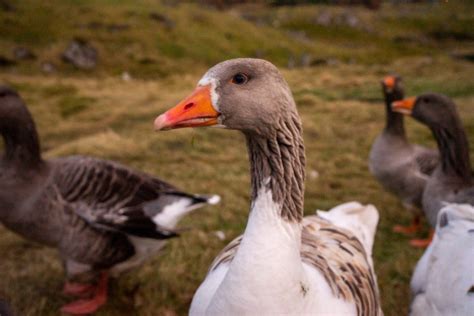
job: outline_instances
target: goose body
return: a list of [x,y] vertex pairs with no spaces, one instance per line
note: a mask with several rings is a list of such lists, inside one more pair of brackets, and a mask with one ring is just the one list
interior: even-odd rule
[[[352,202],[320,215],[303,217],[304,170],[304,151],[301,122],[289,88],[277,68],[264,60],[244,58],[225,61],[211,68],[200,81],[194,93],[155,120],[155,129],[160,130],[184,127],[209,126],[213,125],[242,131],[246,139],[250,162],[252,199],[249,218],[244,234],[231,242],[214,261],[206,278],[195,294],[190,310],[190,315],[297,315],[312,314],[381,315],[378,290],[370,256],[378,215],[374,207]],[[367,218],[366,221],[356,220],[357,224],[352,224],[350,218]]]
[[394,229],[400,232],[412,232],[418,229],[419,223],[419,214],[422,208],[422,196],[426,183],[439,161],[439,155],[437,151],[409,143],[405,131],[403,118],[402,114],[392,111],[391,106],[391,102],[403,99],[404,94],[400,78],[395,76],[387,76],[382,83],[383,91],[385,99],[386,115],[386,125],[384,129],[374,142],[371,149],[369,159],[369,168],[371,172],[382,186],[388,191],[393,193],[399,198],[406,209],[412,212],[415,217],[412,227],[405,227],[395,226]]
[[[263,252],[261,245],[246,256],[243,239],[248,238],[248,226],[245,233],[232,241],[214,261],[205,279],[194,296],[190,311],[190,315],[216,315],[226,313],[231,315],[252,314],[272,315],[279,314],[297,315],[312,314],[377,315],[378,309],[377,285],[373,271],[371,255],[373,239],[378,219],[378,213],[372,205],[364,206],[356,202],[350,202],[338,206],[328,212],[318,211],[318,215],[304,217],[301,230],[301,245],[295,243],[292,247],[299,250],[299,254],[294,254],[298,259],[291,262],[281,260],[282,254],[276,249],[272,249],[272,254]],[[269,248],[283,245],[287,238],[276,229],[272,235],[260,233],[267,241]],[[242,269],[247,266],[250,271],[240,271],[247,279],[243,279],[231,269]],[[288,272],[293,270],[301,272],[292,276],[281,275],[283,270]],[[254,266],[257,255],[262,262],[260,269]],[[262,275],[267,275],[269,279],[263,279]],[[355,273],[360,277],[355,280]],[[238,259],[246,261],[238,263]],[[251,214],[259,211],[253,210]]]
[[[75,156],[46,160],[42,160],[34,123],[25,105],[16,92],[6,87],[0,87],[0,129],[5,141],[5,153],[0,162],[0,222],[8,228],[24,237],[58,249],[65,266],[68,282],[89,282],[105,271],[116,275],[137,266],[164,246],[167,239],[176,236],[175,226],[182,216],[201,206],[218,202],[218,196],[210,197],[193,195],[180,191],[171,185],[154,177],[113,162],[89,157]],[[78,306],[63,311],[73,313],[92,312],[99,307],[92,304],[83,309]],[[69,286],[69,292],[74,292]]]
[[472,315],[474,309],[474,208],[471,204],[447,204],[439,213],[436,230],[433,240],[418,263],[411,281],[411,287],[413,298],[410,315],[414,316],[433,315],[454,315],[465,316]]
[[474,206],[474,179],[470,161],[468,140],[455,105],[448,97],[439,94],[427,93],[417,97],[394,102],[393,107],[395,111],[410,115],[430,128],[437,143],[440,156],[440,162],[427,182],[422,199],[423,209],[428,220],[432,227],[435,227],[439,212],[445,203],[469,204]]

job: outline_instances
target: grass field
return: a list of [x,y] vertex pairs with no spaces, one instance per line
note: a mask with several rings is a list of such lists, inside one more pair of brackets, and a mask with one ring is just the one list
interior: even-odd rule
[[[12,84],[22,95],[36,119],[45,157],[84,154],[111,159],[159,176],[190,192],[215,193],[223,196],[219,206],[201,209],[184,220],[180,226],[192,228],[180,238],[172,241],[162,255],[114,282],[109,302],[97,315],[185,315],[194,292],[204,277],[213,258],[226,243],[244,231],[249,207],[249,173],[243,138],[238,132],[209,129],[182,130],[160,133],[153,133],[153,118],[189,93],[207,68],[218,61],[239,56],[261,56],[279,65],[292,90],[303,120],[307,160],[305,214],[351,200],[375,204],[381,215],[375,242],[374,256],[385,316],[406,315],[410,301],[409,284],[412,271],[422,251],[408,247],[409,238],[392,233],[391,228],[394,223],[407,223],[411,220],[398,200],[383,190],[368,172],[367,157],[372,142],[383,126],[385,117],[379,80],[388,73],[396,72],[402,76],[408,95],[429,91],[446,93],[456,101],[470,141],[472,158],[474,154],[474,67],[472,63],[451,56],[474,49],[473,6],[466,4],[383,6],[382,10],[374,13],[361,8],[349,9],[359,20],[357,27],[336,23],[324,27],[311,21],[323,11],[337,17],[348,13],[347,8],[319,6],[295,7],[238,7],[224,12],[191,4],[170,6],[152,1],[51,1],[38,2],[20,1],[13,12],[0,12],[0,52],[7,54],[17,45],[29,47],[38,55],[37,60],[20,62],[15,66],[0,69],[0,83]],[[59,307],[67,301],[60,293],[64,275],[55,251],[23,239],[0,227],[0,292],[7,296],[19,315],[57,315]],[[99,67],[92,71],[80,71],[59,61],[58,55],[74,35],[89,39],[99,50]],[[408,135],[413,142],[434,146],[430,132],[419,124],[407,119]],[[305,53],[315,60],[333,60],[328,63],[315,62],[312,67],[287,67],[291,60],[298,60]],[[53,74],[42,74],[40,61],[51,61],[58,68]],[[170,18],[174,25],[149,19],[150,13],[158,13]],[[114,24],[129,25],[121,31],[111,32],[109,27]],[[125,82],[120,76],[123,71],[129,72],[133,79]],[[225,241],[217,238],[216,231],[225,232]]]

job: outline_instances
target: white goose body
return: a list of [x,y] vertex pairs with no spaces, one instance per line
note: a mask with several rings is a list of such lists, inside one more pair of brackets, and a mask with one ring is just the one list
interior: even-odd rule
[[[213,267],[194,296],[189,315],[277,315],[281,314],[290,315],[357,315],[357,308],[352,302],[336,297],[322,272],[313,266],[304,262],[301,257],[301,237],[303,226],[310,225],[314,219],[308,216],[302,224],[290,224],[277,215],[279,206],[272,201],[271,192],[264,192],[262,189],[254,202],[246,229],[239,246],[233,253],[223,253],[222,255],[236,255],[232,260]],[[375,224],[379,215],[375,212],[376,217]]]
[[474,311],[474,206],[467,204],[450,204],[441,209],[439,214],[434,238],[417,265],[411,281],[411,286],[413,297],[410,315],[414,316],[433,315],[447,315],[470,316]]
[[[221,63],[210,69],[200,82],[193,94],[155,120],[155,129],[162,130],[182,127],[205,126],[213,125],[242,131],[246,139],[250,162],[252,199],[249,218],[244,234],[231,242],[214,261],[206,278],[195,295],[190,310],[190,315],[365,315],[381,315],[378,291],[370,257],[372,244],[379,215],[373,206],[364,207],[358,203],[349,203],[319,216],[303,217],[305,157],[301,122],[289,88],[276,67],[266,61],[255,59],[236,59]],[[353,219],[358,225],[348,224]]]

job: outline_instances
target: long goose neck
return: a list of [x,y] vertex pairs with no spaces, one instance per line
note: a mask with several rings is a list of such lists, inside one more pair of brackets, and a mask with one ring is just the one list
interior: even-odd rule
[[395,101],[402,100],[404,96],[403,92],[394,93],[386,93],[385,96],[386,121],[385,131],[395,135],[401,136],[405,139],[406,135],[404,124],[404,119],[403,114],[392,111],[391,103]]
[[21,115],[16,115],[10,120],[2,124],[0,131],[4,140],[5,148],[4,161],[8,164],[12,164],[24,168],[36,168],[42,161],[40,150],[40,145],[38,136],[35,125],[31,116],[27,109],[25,108],[21,110]]
[[457,123],[447,127],[432,127],[433,134],[437,142],[441,158],[441,166],[443,173],[449,176],[454,176],[464,180],[467,183],[471,183],[472,179],[471,166],[469,154],[469,146],[466,134],[458,118]]
[[[301,236],[301,222],[303,214],[304,168],[305,157],[299,118],[295,116],[288,121],[281,121],[272,137],[263,137],[252,134],[246,134],[247,143],[250,159],[251,170],[252,204],[249,219],[240,245],[227,274],[213,298],[211,305],[213,309],[209,314],[224,314],[230,311],[234,314],[247,314],[256,309],[290,314],[295,313],[294,306],[301,306],[300,300],[305,299],[301,289],[306,287],[307,277],[304,271],[300,256]],[[265,293],[264,297],[256,296],[255,293]]]
[[292,116],[280,121],[276,130],[272,137],[262,137],[254,135],[246,135],[246,137],[250,161],[252,200],[255,200],[263,187],[271,192],[274,202],[281,207],[278,215],[286,221],[291,222],[299,223],[303,216],[304,192],[305,160],[304,145],[302,135],[302,128],[300,120],[297,114],[293,114]]

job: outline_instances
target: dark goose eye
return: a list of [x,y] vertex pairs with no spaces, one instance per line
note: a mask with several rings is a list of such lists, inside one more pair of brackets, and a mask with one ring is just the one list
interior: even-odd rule
[[232,83],[240,85],[242,85],[248,82],[249,79],[247,75],[242,73],[239,73],[235,75],[234,76],[232,79]]

